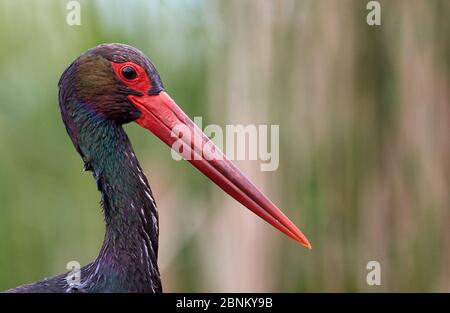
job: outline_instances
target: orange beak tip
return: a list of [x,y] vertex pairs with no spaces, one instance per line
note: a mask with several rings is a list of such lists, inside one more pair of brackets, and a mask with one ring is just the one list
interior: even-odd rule
[[297,242],[301,244],[303,246],[310,250],[312,250],[312,246],[306,237],[302,237],[298,239],[297,238]]

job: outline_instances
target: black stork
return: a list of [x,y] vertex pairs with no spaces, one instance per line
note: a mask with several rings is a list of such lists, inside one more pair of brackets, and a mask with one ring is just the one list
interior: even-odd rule
[[144,292],[156,293],[163,292],[157,263],[158,251],[158,213],[151,189],[122,125],[131,122],[135,122],[147,129],[171,147],[177,138],[172,132],[175,127],[181,125],[192,134],[192,142],[183,142],[183,149],[192,153],[201,153],[207,145],[214,157],[187,158],[189,162],[240,203],[294,240],[311,249],[310,244],[300,230],[231,162],[212,143],[177,105],[164,90],[159,74],[149,59],[139,50],[125,44],[103,44],[87,51],[70,64],[61,77],[59,83],[59,104],[62,117],[68,133],[76,149],[84,161],[85,169],[92,172],[101,193],[106,230],[103,244],[96,260],[81,269],[79,286],[69,285],[66,278],[67,274],[63,274],[9,290],[9,292]]

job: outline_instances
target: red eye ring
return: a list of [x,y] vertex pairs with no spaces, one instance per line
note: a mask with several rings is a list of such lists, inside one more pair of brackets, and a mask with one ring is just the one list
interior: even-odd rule
[[[152,85],[150,80],[144,68],[139,65],[129,61],[127,62],[120,62],[122,63],[114,62],[110,62],[113,69],[118,79],[122,81],[127,87],[143,94],[145,94],[151,89]],[[126,68],[131,68],[131,71],[135,71],[137,77],[130,79],[132,76],[127,77],[123,70]],[[129,72],[129,69],[125,70]]]

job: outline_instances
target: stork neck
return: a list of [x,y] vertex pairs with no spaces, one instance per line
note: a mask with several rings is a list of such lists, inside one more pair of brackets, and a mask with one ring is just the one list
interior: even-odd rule
[[80,134],[80,145],[84,158],[86,169],[92,171],[97,183],[98,188],[102,195],[102,204],[105,217],[106,231],[103,246],[97,259],[92,265],[92,271],[87,283],[94,281],[98,289],[98,281],[109,280],[103,283],[114,291],[160,291],[161,287],[157,264],[158,244],[158,214],[149,184],[136,157],[126,134],[121,126],[106,120],[95,120],[89,124],[90,133]]

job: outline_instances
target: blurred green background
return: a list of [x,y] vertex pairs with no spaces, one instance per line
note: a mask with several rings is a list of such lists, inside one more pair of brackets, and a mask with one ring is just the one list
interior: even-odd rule
[[[104,228],[97,190],[91,175],[82,171],[82,164],[65,131],[57,106],[57,82],[64,68],[82,52],[100,43],[119,42],[136,46],[150,57],[158,69],[167,90],[190,116],[203,116],[203,124],[280,124],[280,166],[276,172],[260,172],[258,161],[238,162],[238,166],[306,233],[314,248],[308,251],[274,230],[226,195],[187,163],[173,161],[166,146],[136,125],[125,126],[154,191],[160,212],[160,267],[165,291],[271,291],[278,292],[335,291],[450,291],[450,18],[450,0],[408,0],[382,1],[382,26],[368,27],[366,0],[126,1],[81,1],[81,26],[67,26],[66,21],[66,1],[0,0],[0,290],[64,272],[68,261],[76,260],[85,265],[95,258],[102,243]],[[372,288],[366,284],[366,263],[372,260],[381,262],[382,286]]]

